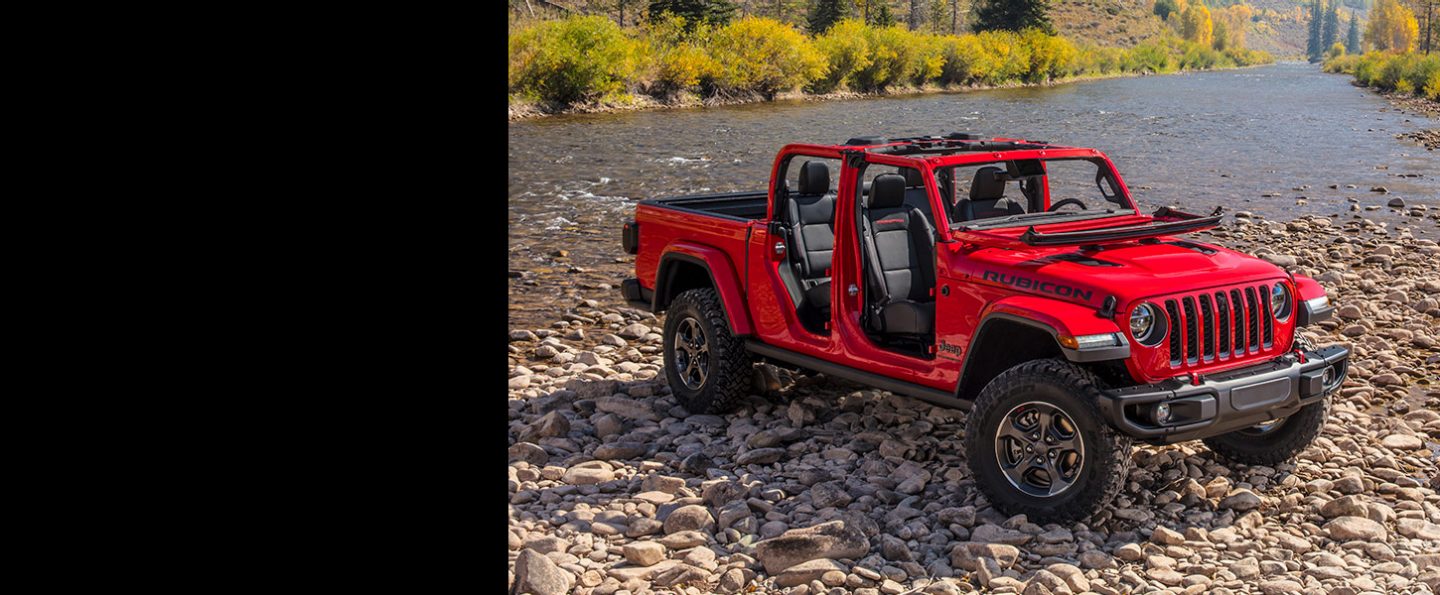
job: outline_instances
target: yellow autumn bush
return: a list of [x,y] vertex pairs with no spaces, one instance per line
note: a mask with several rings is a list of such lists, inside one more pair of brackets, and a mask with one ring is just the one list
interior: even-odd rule
[[796,89],[824,76],[827,66],[824,58],[810,39],[791,26],[772,19],[748,16],[713,30],[707,45],[707,51],[716,64],[716,70],[709,80],[710,85],[720,93],[755,92],[769,97],[780,91]]
[[[1020,83],[1034,84],[1070,78],[1132,72],[1167,72],[1272,62],[1270,54],[1229,48],[1222,52],[1172,34],[1129,49],[1083,45],[1036,30],[1022,32],[990,31],[955,36],[915,32],[899,26],[875,27],[853,19],[838,22],[824,34],[811,38],[794,27],[772,19],[749,16],[723,25],[691,24],[673,16],[653,20],[643,28],[624,30],[603,16],[575,17],[516,25],[509,39],[509,86],[512,97],[568,104],[634,92],[666,97],[686,90],[710,97],[739,97],[750,93],[767,97],[796,88],[819,93],[842,89],[878,93],[897,86],[992,86]],[[1432,70],[1409,68],[1403,78],[1416,92],[1433,93]],[[1367,68],[1381,75],[1379,63]]]
[[1361,55],[1336,56],[1324,62],[1323,69],[1327,72],[1350,74],[1362,85],[1440,100],[1440,54],[1422,54],[1414,52],[1399,53],[1386,51],[1372,51]]
[[702,24],[697,26],[694,31],[686,32],[684,18],[672,15],[652,21],[645,30],[645,44],[650,58],[646,68],[647,79],[642,82],[651,93],[664,96],[697,87],[701,81],[718,75],[719,66],[706,50],[705,43],[709,35],[709,29]]
[[590,98],[608,96],[624,92],[628,84],[638,72],[641,61],[639,44],[608,18],[601,16],[585,16],[543,22],[516,32],[509,38],[509,91],[531,98],[567,104]]

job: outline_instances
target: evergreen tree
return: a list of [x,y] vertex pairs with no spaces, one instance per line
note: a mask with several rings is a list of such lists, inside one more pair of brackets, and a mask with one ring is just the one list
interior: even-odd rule
[[1334,45],[1338,39],[1339,31],[1338,0],[1330,0],[1322,25],[1322,36],[1321,47],[1327,49]]
[[1347,53],[1352,54],[1356,54],[1361,53],[1360,33],[1357,19],[1353,10],[1350,16],[1348,29],[1345,44]]
[[929,31],[939,34],[947,32],[947,28],[951,22],[949,10],[946,2],[942,0],[930,0],[930,5],[927,11],[926,16]]
[[692,28],[700,22],[706,22],[714,24],[722,24],[728,22],[734,15],[737,8],[732,0],[650,0],[648,8],[648,15],[653,21],[668,13],[685,18],[687,28]]
[[998,30],[1020,31],[1031,28],[1036,28],[1051,34],[1055,33],[1048,14],[1050,0],[977,0],[975,11],[975,31]]
[[1321,44],[1323,27],[1322,22],[1322,14],[1320,4],[1320,0],[1314,0],[1311,5],[1309,28],[1309,33],[1306,52],[1308,57],[1311,62],[1318,62],[1324,49]]
[[897,21],[889,6],[888,0],[858,0],[857,4],[862,7],[860,16],[867,24],[877,27],[888,27],[896,24]]
[[819,35],[829,30],[835,23],[849,15],[850,9],[848,0],[814,0],[808,18],[809,28],[812,34]]
[[1181,11],[1177,0],[1157,0],[1153,7],[1153,13],[1164,21],[1171,13],[1180,13]]

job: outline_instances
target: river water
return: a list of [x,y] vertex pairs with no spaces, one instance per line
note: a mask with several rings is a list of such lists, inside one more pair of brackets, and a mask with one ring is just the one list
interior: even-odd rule
[[[509,125],[510,301],[512,324],[544,324],[544,305],[559,296],[605,299],[605,287],[633,273],[631,259],[620,248],[619,229],[639,199],[687,193],[762,189],[777,149],[791,142],[836,143],[861,135],[914,136],[959,130],[1096,148],[1110,155],[1146,213],[1162,205],[1180,205],[1193,212],[1208,212],[1219,205],[1282,220],[1305,213],[1348,217],[1349,199],[1380,208],[1366,216],[1399,224],[1419,222],[1383,207],[1392,198],[1440,209],[1440,154],[1394,135],[1440,125],[1433,119],[1395,112],[1383,98],[1351,85],[1347,76],[1320,73],[1312,64],[1288,63],[1240,70],[1111,79],[1054,86],[822,102],[791,101],[740,106],[548,117]],[[1388,195],[1369,191],[1383,185]]]

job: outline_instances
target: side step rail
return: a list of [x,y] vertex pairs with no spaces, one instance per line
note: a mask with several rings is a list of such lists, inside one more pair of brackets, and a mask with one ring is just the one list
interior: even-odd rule
[[864,384],[875,388],[913,397],[938,406],[967,411],[971,410],[972,402],[958,398],[952,393],[859,370],[749,339],[745,344],[747,350],[758,355],[822,373],[828,375]]

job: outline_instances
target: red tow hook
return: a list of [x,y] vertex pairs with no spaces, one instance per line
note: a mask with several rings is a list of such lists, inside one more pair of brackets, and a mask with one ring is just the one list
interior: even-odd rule
[[1294,352],[1298,357],[1299,363],[1304,364],[1308,363],[1308,359],[1303,351],[1299,349],[1295,349]]
[[1202,382],[1200,375],[1196,372],[1189,373],[1191,384],[1195,386],[1200,386]]

